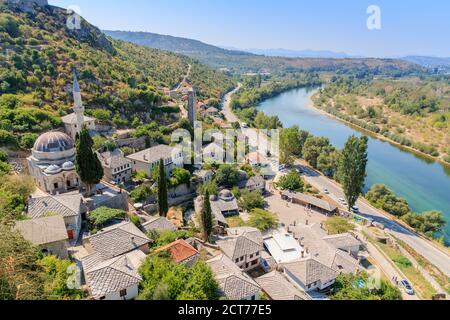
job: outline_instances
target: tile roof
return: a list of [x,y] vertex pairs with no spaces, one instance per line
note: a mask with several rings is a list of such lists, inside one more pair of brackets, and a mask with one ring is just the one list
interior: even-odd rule
[[250,228],[244,228],[240,230],[240,228],[235,228],[227,231],[229,236],[227,239],[223,240],[217,241],[217,243],[220,248],[230,259],[234,260],[244,256],[250,255],[254,254],[263,250],[263,239],[260,231],[256,229]]
[[91,245],[94,252],[101,254],[103,260],[109,259],[137,249],[149,243],[150,239],[131,222],[124,222],[104,229],[94,235],[85,238]]
[[142,224],[142,226],[146,232],[153,231],[161,232],[166,231],[176,231],[177,227],[165,217],[153,217],[152,219]]
[[33,198],[29,200],[27,213],[30,217],[34,219],[42,217],[49,213],[53,213],[61,215],[64,217],[70,217],[79,215],[82,210],[84,206],[82,203],[82,198],[81,194],[73,194],[67,195],[48,196],[46,197]]
[[238,185],[240,189],[249,188],[254,188],[258,187],[265,188],[266,184],[266,182],[262,176],[258,175],[251,177],[246,180],[243,180],[239,181]]
[[63,217],[59,216],[54,216],[16,222],[15,229],[19,231],[25,239],[31,242],[35,245],[42,245],[61,241],[68,240],[68,236],[66,228]]
[[172,147],[165,145],[159,145],[154,147],[144,150],[134,154],[127,156],[128,159],[139,161],[151,164],[157,162],[161,159],[168,159],[173,158],[176,153],[181,152],[181,150],[177,148]]
[[292,300],[312,300],[305,292],[301,291],[288,281],[281,273],[277,271],[273,271],[260,277],[255,279],[255,280],[261,287],[264,292],[273,300],[279,300],[283,301]]
[[199,252],[193,247],[185,241],[183,240],[178,240],[174,242],[162,247],[155,251],[155,253],[163,252],[166,251],[170,251],[171,256],[173,260],[177,263],[181,263],[197,255],[199,255]]
[[246,274],[241,271],[226,255],[220,255],[206,262],[211,268],[219,285],[224,296],[230,300],[241,300],[246,299],[251,296],[258,295],[261,290],[258,284]]
[[337,277],[337,272],[320,262],[312,258],[308,258],[297,261],[283,264],[284,268],[298,279],[306,286],[307,286],[316,282],[319,281],[324,284],[329,282]]
[[103,261],[100,259],[95,262],[97,263],[92,263],[95,259],[89,256],[81,260],[85,274],[86,282],[90,289],[92,295],[96,300],[108,294],[118,292],[131,286],[139,284],[142,279],[138,272],[140,266],[147,256],[140,250],[136,250],[108,260]]

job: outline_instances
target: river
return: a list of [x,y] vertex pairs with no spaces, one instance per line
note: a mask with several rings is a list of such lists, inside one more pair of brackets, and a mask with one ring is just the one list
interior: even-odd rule
[[[406,199],[413,211],[420,212],[436,210],[443,212],[446,220],[450,222],[450,169],[439,163],[404,150],[385,141],[369,136],[369,153],[368,174],[366,182],[366,191],[374,184],[385,184],[398,195]],[[277,115],[285,127],[297,125],[302,129],[308,131],[314,135],[328,137],[335,147],[342,148],[349,136],[353,134],[361,136],[363,133],[330,116],[325,114],[311,106],[310,97],[318,90],[311,88],[302,88],[288,91],[265,101],[258,106],[258,110],[264,111],[267,115]],[[445,229],[446,242],[450,242],[450,223],[448,223]]]

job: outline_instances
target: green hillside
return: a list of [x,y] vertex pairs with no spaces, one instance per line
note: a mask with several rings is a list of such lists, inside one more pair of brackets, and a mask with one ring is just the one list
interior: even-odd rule
[[60,125],[60,117],[69,112],[72,102],[71,93],[72,71],[75,67],[78,72],[85,105],[89,109],[107,109],[111,111],[111,119],[133,119],[137,112],[149,113],[152,109],[164,102],[163,88],[172,88],[185,76],[189,63],[192,67],[190,82],[199,88],[201,98],[219,97],[233,86],[233,81],[228,77],[194,61],[190,58],[158,50],[141,47],[133,44],[107,38],[100,30],[83,20],[80,30],[71,30],[66,27],[66,11],[55,7],[38,8],[34,13],[25,13],[0,3],[0,144],[8,144],[11,133],[20,135],[40,132]]

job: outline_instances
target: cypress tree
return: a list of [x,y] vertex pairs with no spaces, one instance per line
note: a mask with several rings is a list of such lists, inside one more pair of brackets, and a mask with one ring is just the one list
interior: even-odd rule
[[348,140],[339,159],[338,168],[338,177],[342,185],[349,206],[349,210],[355,205],[359,197],[363,192],[365,182],[368,157],[368,138],[366,137],[357,138],[356,136],[351,136]]
[[93,185],[98,184],[103,177],[104,173],[103,168],[100,161],[97,156],[92,150],[94,143],[89,133],[88,129],[84,127],[76,138],[76,149],[77,153],[76,158],[76,171],[79,176],[81,180],[85,185],[87,194],[89,195],[91,194]]
[[212,233],[213,222],[212,221],[212,212],[210,200],[210,195],[208,190],[206,190],[204,197],[204,203],[201,217],[202,221],[202,226],[204,234],[204,240],[208,242]]
[[168,200],[167,183],[164,165],[163,159],[161,159],[160,162],[159,166],[158,187],[158,200],[159,212],[160,216],[165,217],[166,217],[169,210]]

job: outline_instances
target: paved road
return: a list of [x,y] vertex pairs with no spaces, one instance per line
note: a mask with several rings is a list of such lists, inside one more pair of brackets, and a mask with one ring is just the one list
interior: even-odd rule
[[[392,284],[396,285],[392,279],[395,277],[400,281],[404,279],[404,276],[399,273],[389,261],[375,246],[370,243],[367,243],[367,248],[369,253],[374,259],[377,263],[380,268],[383,272],[390,280]],[[415,295],[409,295],[402,289],[400,289],[404,300],[421,300]]]
[[[450,256],[445,252],[435,246],[427,240],[410,231],[388,217],[378,210],[369,205],[365,200],[360,200],[357,204],[361,212],[361,216],[372,219],[383,224],[388,232],[407,244],[437,267],[450,278]],[[297,162],[297,166],[303,170],[306,181],[322,192],[325,188],[329,190],[331,198],[339,203],[339,198],[345,198],[344,194],[341,187],[333,181],[299,162]],[[230,107],[231,97],[239,88],[228,94],[225,100],[223,113],[229,122],[241,122],[233,113]],[[259,140],[259,144],[267,145],[267,138],[259,136]],[[249,142],[251,147],[258,147],[258,141],[251,139]],[[243,129],[244,134],[247,134],[248,130]]]
[[223,108],[222,112],[229,123],[233,123],[238,122],[240,123],[240,121],[236,115],[232,112],[231,106],[232,96],[238,91],[239,91],[243,84],[239,83],[237,87],[232,91],[226,94],[223,99]]
[[[408,230],[399,224],[387,217],[382,213],[368,204],[365,200],[360,200],[356,203],[360,210],[360,215],[366,218],[372,219],[384,225],[389,233],[406,243],[416,251],[437,267],[448,276],[450,276],[450,257],[444,252],[436,247],[427,240]],[[345,198],[344,194],[340,186],[333,181],[313,170],[297,162],[297,166],[303,171],[305,180],[319,190],[323,191],[325,188],[329,190],[331,198],[339,203],[339,198]]]

